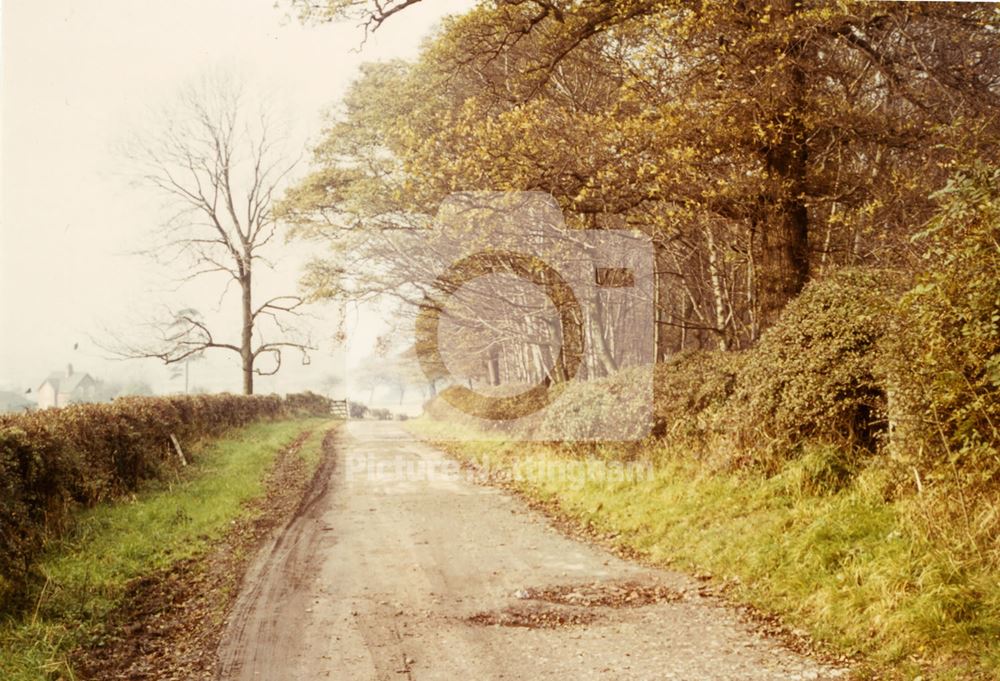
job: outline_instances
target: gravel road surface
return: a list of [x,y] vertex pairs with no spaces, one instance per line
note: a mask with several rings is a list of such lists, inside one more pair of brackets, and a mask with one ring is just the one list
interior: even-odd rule
[[647,568],[562,535],[542,516],[497,488],[477,485],[451,473],[446,456],[392,422],[357,421],[341,428],[336,457],[327,465],[293,520],[264,547],[248,574],[219,649],[224,679],[283,681],[334,679],[347,681],[512,679],[753,680],[844,678],[844,673],[796,654],[753,632],[729,607],[698,595],[700,583],[684,575]]

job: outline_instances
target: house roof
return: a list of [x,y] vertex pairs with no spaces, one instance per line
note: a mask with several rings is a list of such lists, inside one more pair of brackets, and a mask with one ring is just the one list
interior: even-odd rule
[[39,390],[47,384],[51,385],[56,392],[58,392],[60,382],[63,377],[60,373],[54,372],[47,377],[38,387]]
[[74,373],[68,376],[61,372],[54,372],[40,385],[51,384],[56,393],[72,393],[87,381],[92,383],[93,379],[85,372]]

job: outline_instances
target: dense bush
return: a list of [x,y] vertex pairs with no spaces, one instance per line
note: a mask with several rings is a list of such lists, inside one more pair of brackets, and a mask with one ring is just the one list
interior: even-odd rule
[[903,286],[903,278],[891,272],[869,269],[847,269],[809,284],[797,299],[788,304],[778,322],[764,334],[757,346],[750,351],[736,381],[735,390],[725,409],[724,423],[740,449],[762,455],[770,450],[786,452],[805,440],[823,441],[850,448],[860,447],[873,450],[881,444],[887,427],[885,381],[879,369],[879,344],[892,327],[895,306]]
[[[441,420],[457,420],[477,428],[489,431],[507,432],[515,425],[521,430],[531,430],[539,426],[536,416],[550,401],[556,399],[565,388],[565,384],[552,385],[548,391],[531,390],[536,386],[513,384],[508,384],[501,387],[477,386],[471,396],[461,386],[448,386],[439,394],[424,405],[425,412],[433,418]],[[516,414],[530,414],[523,422],[517,419]],[[484,404],[478,396],[492,397],[491,401]]]
[[467,394],[452,386],[424,405],[424,412],[432,418],[443,421],[460,422],[493,435],[505,434],[537,440],[566,441],[613,439],[640,439],[649,433],[652,423],[653,396],[650,389],[650,367],[632,367],[611,376],[591,381],[570,381],[551,385],[547,390],[533,390],[534,386],[509,384],[500,388],[476,387],[476,394],[495,398],[484,405],[477,397],[466,405]]
[[[529,386],[507,386],[504,395],[519,388],[523,391],[516,397],[519,409],[527,405],[538,408],[538,418],[526,418],[519,426],[517,435],[550,441],[602,439],[609,433],[612,439],[640,439],[648,434],[675,439],[683,436],[690,445],[714,428],[714,416],[732,393],[744,355],[740,353],[694,351],[677,354],[653,368],[651,395],[649,367],[627,368],[609,377],[588,381],[573,381],[552,386],[549,391],[549,405],[538,395],[527,392]],[[464,416],[452,403],[461,401],[452,394],[450,401],[438,396],[423,407],[426,415],[439,420],[459,420],[488,431],[495,428],[489,421]],[[492,403],[488,416],[496,421],[497,428],[506,428],[504,401]],[[479,387],[480,393],[489,394],[492,389]]]
[[677,440],[683,437],[687,443],[703,440],[713,426],[713,417],[732,392],[743,355],[736,353],[708,352],[685,352],[655,366],[651,378],[648,367],[631,367],[604,378],[591,381],[572,381],[552,388],[552,405],[542,413],[544,418],[528,424],[532,431],[525,434],[533,438],[557,441],[571,441],[597,439],[628,440],[641,439],[648,434]]
[[368,410],[368,414],[373,418],[379,420],[391,420],[392,415],[389,409],[383,408],[372,408]]
[[888,338],[886,357],[895,395],[893,458],[903,466],[919,492],[914,499],[914,517],[937,544],[949,546],[949,555],[985,559],[1000,566],[1000,430],[1000,169],[974,168],[956,176],[936,197],[940,205],[938,214],[914,240],[925,249],[927,267],[900,303],[897,331]]
[[654,372],[655,417],[654,433],[659,436],[696,444],[705,442],[718,427],[718,414],[735,390],[738,375],[743,365],[746,354],[715,351],[690,351],[676,354],[656,366]]
[[928,267],[912,290],[905,295],[900,306],[900,328],[890,344],[891,366],[908,412],[901,427],[908,432],[900,452],[931,474],[943,463],[953,464],[969,481],[995,485],[1000,477],[1000,171],[981,168],[956,176],[935,198],[942,204],[937,216],[915,240],[927,246]]
[[48,536],[62,531],[73,507],[91,505],[133,492],[143,480],[155,478],[179,462],[169,439],[172,434],[182,443],[221,434],[228,429],[284,415],[329,414],[329,402],[314,395],[266,396],[219,395],[119,398],[110,403],[82,404],[30,413],[0,416],[0,601],[11,587],[22,582],[29,574],[32,562]]
[[611,376],[591,381],[572,381],[559,386],[558,399],[543,412],[544,417],[532,436],[547,440],[568,441],[599,439],[624,440],[641,439],[650,432],[653,396],[649,388],[650,384],[649,367],[633,367],[617,372]]

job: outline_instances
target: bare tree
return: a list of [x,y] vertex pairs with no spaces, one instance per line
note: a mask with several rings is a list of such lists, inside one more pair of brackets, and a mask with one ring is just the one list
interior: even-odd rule
[[[164,124],[153,133],[140,135],[127,147],[127,155],[137,164],[139,180],[159,193],[175,211],[163,226],[162,242],[148,254],[184,268],[184,280],[221,275],[226,280],[221,292],[223,298],[234,282],[239,286],[241,322],[237,340],[222,341],[203,318],[186,308],[170,314],[158,328],[154,338],[114,349],[119,356],[157,358],[168,364],[185,361],[209,349],[223,349],[240,355],[243,391],[252,394],[255,375],[273,375],[280,369],[283,350],[300,350],[304,363],[308,363],[310,346],[288,326],[289,319],[300,314],[304,301],[299,295],[279,295],[255,303],[255,271],[259,265],[273,266],[266,256],[279,228],[272,206],[283,180],[296,164],[281,155],[275,129],[265,109],[252,107],[232,79],[213,77],[183,91],[175,107],[168,112]],[[257,364],[263,355],[270,355],[270,365],[264,370]]]

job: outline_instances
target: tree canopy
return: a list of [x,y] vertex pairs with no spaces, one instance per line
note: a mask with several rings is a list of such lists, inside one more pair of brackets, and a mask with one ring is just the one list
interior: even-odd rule
[[[709,3],[663,2],[523,2],[482,3],[467,14],[447,20],[414,63],[393,62],[367,65],[315,152],[315,171],[291,193],[282,208],[306,235],[326,238],[342,254],[314,267],[308,280],[317,292],[333,292],[343,282],[344,258],[360,257],[359,243],[428,215],[451,192],[469,190],[542,190],[559,200],[570,228],[632,226],[650,235],[657,247],[659,289],[657,323],[659,353],[695,346],[733,348],[751,344],[810,277],[842,265],[900,266],[912,261],[920,247],[909,239],[934,211],[928,196],[972,158],[996,160],[999,128],[995,114],[1000,79],[998,13],[993,6],[962,3],[771,2]],[[306,12],[312,19],[362,13],[373,28],[413,2],[381,4],[370,13],[364,2],[335,2]]]

